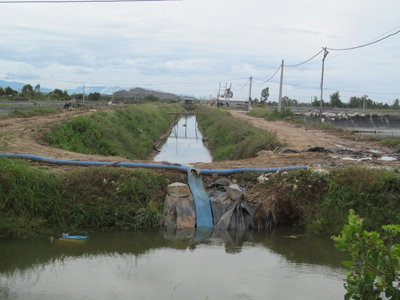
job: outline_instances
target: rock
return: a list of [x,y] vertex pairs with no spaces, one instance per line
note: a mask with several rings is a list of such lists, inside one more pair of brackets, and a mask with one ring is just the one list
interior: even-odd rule
[[187,184],[186,184],[178,182],[168,185],[167,190],[169,196],[178,198],[182,197],[186,197],[190,195],[191,195],[190,189],[189,188]]
[[260,157],[273,156],[273,152],[272,151],[262,150],[258,152],[257,153],[257,157]]
[[196,224],[196,214],[194,200],[192,195],[185,197],[174,197],[167,194],[164,205],[164,221],[163,223],[164,227],[169,228],[183,229],[186,228],[194,228]]
[[225,188],[225,189],[228,195],[232,200],[237,201],[235,200],[240,200],[244,198],[244,194],[243,192],[237,184],[233,184],[231,185]]

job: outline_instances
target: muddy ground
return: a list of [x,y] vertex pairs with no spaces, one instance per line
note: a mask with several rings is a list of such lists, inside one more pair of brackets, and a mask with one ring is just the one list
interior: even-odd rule
[[[101,162],[128,162],[154,164],[151,160],[143,161],[134,161],[120,157],[108,157],[97,155],[86,155],[48,147],[41,144],[43,131],[46,126],[72,118],[93,113],[95,110],[87,108],[76,110],[64,110],[55,114],[43,116],[11,117],[0,120],[0,132],[6,132],[8,137],[13,137],[8,142],[8,147],[1,153],[20,154],[25,154],[60,160],[92,161]],[[287,145],[279,149],[287,148],[299,150],[318,146],[328,149],[349,149],[359,151],[378,151],[384,153],[393,153],[395,149],[382,146],[379,142],[363,141],[353,134],[324,130],[318,130],[311,126],[298,124],[282,121],[270,121],[249,116],[244,113],[233,111],[233,116],[246,121],[258,128],[276,132],[279,140]],[[220,170],[244,168],[251,168],[264,169],[284,167],[301,166],[320,163],[329,164],[333,162],[339,166],[351,166],[378,167],[386,166],[396,168],[400,167],[400,161],[384,161],[374,158],[369,161],[363,161],[343,160],[344,157],[349,157],[349,155],[340,155],[329,153],[309,152],[292,154],[277,154],[233,161],[227,161],[207,163],[197,163],[194,157],[192,166],[200,169],[213,170]],[[55,165],[32,162],[32,166],[39,166],[54,171],[65,171],[77,168],[84,168],[79,166]],[[103,109],[112,112],[116,107]],[[3,136],[0,141],[3,141]]]

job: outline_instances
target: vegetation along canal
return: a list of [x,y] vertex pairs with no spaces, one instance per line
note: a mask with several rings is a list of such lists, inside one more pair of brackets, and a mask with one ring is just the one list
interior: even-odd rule
[[165,161],[184,164],[199,162],[207,163],[212,161],[212,157],[209,151],[202,141],[202,135],[197,125],[196,116],[193,114],[184,114],[180,119],[177,124],[173,127],[172,131],[164,145],[162,146],[161,151],[154,159],[154,161]]
[[[96,233],[85,241],[67,241],[55,240],[51,243],[45,239],[3,240],[0,252],[0,299],[11,299],[167,299],[192,300],[217,299],[301,299],[343,299],[343,280],[346,271],[340,262],[346,259],[345,255],[333,246],[333,241],[328,237],[301,234],[290,228],[281,227],[269,232],[246,232],[241,234],[233,232],[213,232],[211,237],[200,236],[189,231],[169,233],[159,231],[139,230],[118,233],[114,232]],[[296,239],[288,237],[296,234]]]

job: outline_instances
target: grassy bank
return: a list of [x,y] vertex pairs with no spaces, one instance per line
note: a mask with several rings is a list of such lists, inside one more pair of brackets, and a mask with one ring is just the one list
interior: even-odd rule
[[265,224],[265,219],[268,212],[272,211],[277,222],[281,225],[292,225],[307,229],[309,233],[320,234],[338,234],[347,220],[349,209],[353,209],[365,220],[364,225],[365,230],[380,230],[382,225],[393,224],[400,224],[400,177],[396,173],[378,169],[347,168],[349,169],[334,169],[327,175],[307,170],[294,171],[286,174],[281,172],[274,175],[266,182],[256,186],[254,190],[268,196],[259,203],[256,223]]
[[180,112],[184,109],[178,104],[171,105],[155,106],[146,103],[145,105],[126,107],[116,110],[112,115],[108,112],[98,112],[86,117],[81,116],[62,123],[54,125],[48,132],[44,134],[45,142],[52,147],[56,147],[75,152],[86,154],[96,154],[108,156],[120,156],[131,159],[145,159],[153,150],[153,145],[159,138],[164,133],[169,129],[174,120],[175,115],[169,115],[166,113],[175,112]]
[[[165,198],[167,185],[173,182],[186,182],[186,176],[179,173],[163,171],[152,172],[122,168],[94,167],[63,173],[54,173],[28,166],[29,162],[20,160],[16,161],[0,158],[0,238],[20,238],[66,232],[73,234],[87,234],[93,231],[138,228],[159,228],[162,222],[163,203]],[[256,205],[255,225],[261,228],[265,225],[268,214],[271,211],[278,226],[293,226],[306,229],[309,233],[330,235],[339,233],[347,221],[349,209],[355,210],[364,220],[364,229],[379,231],[382,225],[393,224],[400,224],[400,178],[398,174],[384,170],[376,169],[350,168],[346,169],[332,169],[328,175],[306,170],[301,170],[272,174],[267,182],[257,183],[256,179],[259,175],[251,172],[236,174],[223,179],[248,188],[245,197],[252,205]],[[217,179],[207,178],[207,183]]]
[[[29,167],[25,161],[12,161],[0,157],[0,238],[20,238],[42,234],[46,234],[67,232],[72,234],[96,230],[104,230],[138,228],[156,228],[162,223],[162,208],[167,186],[170,182],[165,176],[142,171],[122,168],[109,168],[105,167],[89,168],[67,173],[55,174]],[[180,180],[181,176],[175,178],[171,178],[174,182]]]
[[217,109],[212,109],[202,106],[197,109],[197,120],[203,132],[203,134],[211,150],[214,160],[230,160],[254,157],[259,150],[274,150],[279,143],[275,133],[271,132],[266,132],[258,129],[245,122],[233,117],[230,112]]

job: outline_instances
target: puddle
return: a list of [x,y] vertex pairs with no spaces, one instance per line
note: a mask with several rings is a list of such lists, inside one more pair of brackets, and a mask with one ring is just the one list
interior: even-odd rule
[[340,159],[345,160],[360,161],[368,161],[373,159],[371,158],[369,158],[369,157],[357,159],[348,157],[344,157]]
[[379,158],[378,159],[378,160],[389,161],[395,161],[398,159],[396,158],[387,156],[383,156]]
[[[198,239],[197,232],[182,233],[178,231],[171,234],[162,231],[138,230],[126,232],[103,232],[95,233],[84,243],[60,243],[56,240],[51,244],[45,239],[9,240],[2,241],[0,252],[0,298],[5,300],[18,299],[40,300],[45,299],[67,300],[82,299],[102,300],[109,299],[154,299],[193,300],[248,299],[257,300],[274,299],[319,300],[343,299],[345,292],[343,281],[348,270],[341,263],[347,259],[347,254],[336,249],[333,242],[329,237],[308,235],[293,228],[276,228],[271,233],[259,232],[227,232],[219,231]],[[293,235],[298,239],[286,238]]]
[[212,157],[209,151],[202,141],[202,134],[198,128],[195,115],[186,115],[181,117],[181,118],[171,131],[171,133],[166,142],[161,148],[161,152],[153,159],[158,162],[165,161],[176,163],[186,164],[200,162],[209,163],[207,162],[212,162]]

